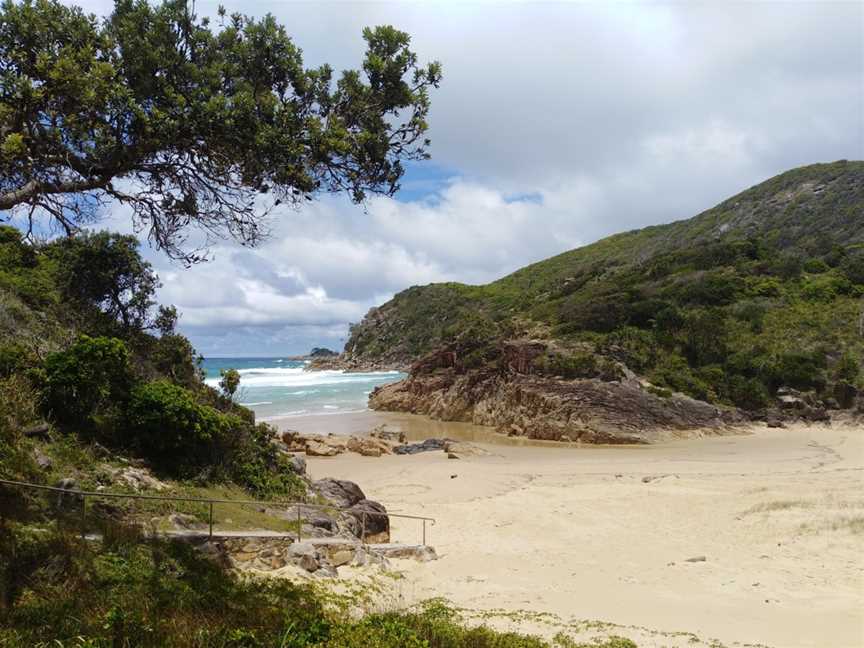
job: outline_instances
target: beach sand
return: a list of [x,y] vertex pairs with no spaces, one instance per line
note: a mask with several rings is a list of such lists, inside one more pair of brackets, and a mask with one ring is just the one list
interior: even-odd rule
[[[439,595],[497,625],[552,635],[558,625],[584,620],[616,624],[610,631],[638,639],[640,646],[709,645],[712,637],[727,645],[745,643],[782,647],[812,646],[842,648],[864,646],[864,430],[859,426],[758,428],[746,435],[698,438],[642,447],[576,447],[521,444],[473,426],[431,422],[423,417],[372,413],[287,420],[279,424],[306,432],[364,432],[381,423],[408,431],[413,438],[447,436],[477,440],[492,454],[451,460],[441,452],[372,458],[351,454],[307,460],[313,478],[328,476],[356,481],[370,498],[383,502],[390,511],[430,516],[438,522],[426,532],[441,559],[428,563],[396,561],[393,566],[405,576],[395,584],[405,605]],[[414,543],[422,537],[418,522],[393,518],[393,540]],[[590,634],[604,626],[584,623],[577,627]],[[703,640],[691,642],[690,637],[669,632],[693,632]]]

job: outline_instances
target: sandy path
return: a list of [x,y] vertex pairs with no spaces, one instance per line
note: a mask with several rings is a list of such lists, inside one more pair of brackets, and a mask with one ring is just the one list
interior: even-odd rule
[[[439,520],[429,535],[441,558],[425,565],[400,560],[402,595],[408,602],[441,595],[458,605],[477,610],[503,609],[553,613],[565,620],[593,619],[628,626],[642,626],[660,631],[687,631],[729,643],[756,643],[777,646],[864,647],[864,430],[847,427],[798,429],[759,430],[754,435],[688,440],[650,447],[616,448],[516,447],[485,445],[494,455],[451,460],[438,453],[376,459],[350,455],[308,461],[313,477],[332,476],[358,481],[369,497],[382,501],[390,510],[429,515]],[[414,522],[394,521],[394,540],[419,541],[420,531]],[[672,639],[657,634],[647,645],[671,645]],[[686,562],[702,555],[705,561]]]

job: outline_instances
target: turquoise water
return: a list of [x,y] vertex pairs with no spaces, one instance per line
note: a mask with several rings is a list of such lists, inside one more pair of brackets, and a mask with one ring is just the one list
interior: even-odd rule
[[205,359],[203,366],[208,384],[217,387],[220,369],[236,368],[242,376],[236,400],[254,411],[260,421],[280,417],[346,413],[367,410],[368,395],[375,386],[397,381],[405,376],[397,371],[387,372],[347,373],[340,371],[304,371],[305,362],[275,358],[217,358]]

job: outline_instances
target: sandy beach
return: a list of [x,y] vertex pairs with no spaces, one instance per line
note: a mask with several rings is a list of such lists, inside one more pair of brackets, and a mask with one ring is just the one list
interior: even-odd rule
[[[864,646],[864,429],[849,426],[754,429],[751,434],[693,439],[642,447],[575,447],[516,444],[481,428],[427,421],[420,417],[371,413],[281,421],[281,426],[308,432],[360,433],[383,421],[415,438],[446,436],[472,439],[491,454],[453,460],[438,452],[410,456],[309,458],[312,477],[329,476],[357,481],[370,498],[383,502],[390,511],[428,515],[438,520],[428,534],[441,559],[426,564],[399,560],[396,567],[404,576],[396,585],[405,604],[440,595],[496,624],[549,634],[562,625],[591,633],[609,622],[615,633],[638,639],[641,646],[710,645],[713,638],[725,645],[754,644],[786,648],[804,646],[846,648]],[[393,540],[419,543],[421,529],[413,521],[393,520]]]

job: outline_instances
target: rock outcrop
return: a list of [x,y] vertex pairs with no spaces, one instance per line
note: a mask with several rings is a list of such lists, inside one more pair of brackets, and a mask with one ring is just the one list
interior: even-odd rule
[[622,371],[620,379],[607,381],[596,378],[568,380],[522,372],[530,368],[530,362],[520,362],[517,353],[504,369],[467,370],[459,366],[455,352],[446,349],[426,357],[417,362],[406,380],[376,388],[368,400],[373,409],[424,414],[440,420],[461,421],[494,427],[507,434],[547,440],[618,444],[651,443],[670,435],[702,434],[706,430],[719,432],[743,419],[736,410],[724,409],[678,394],[666,397],[653,393],[637,380]]

